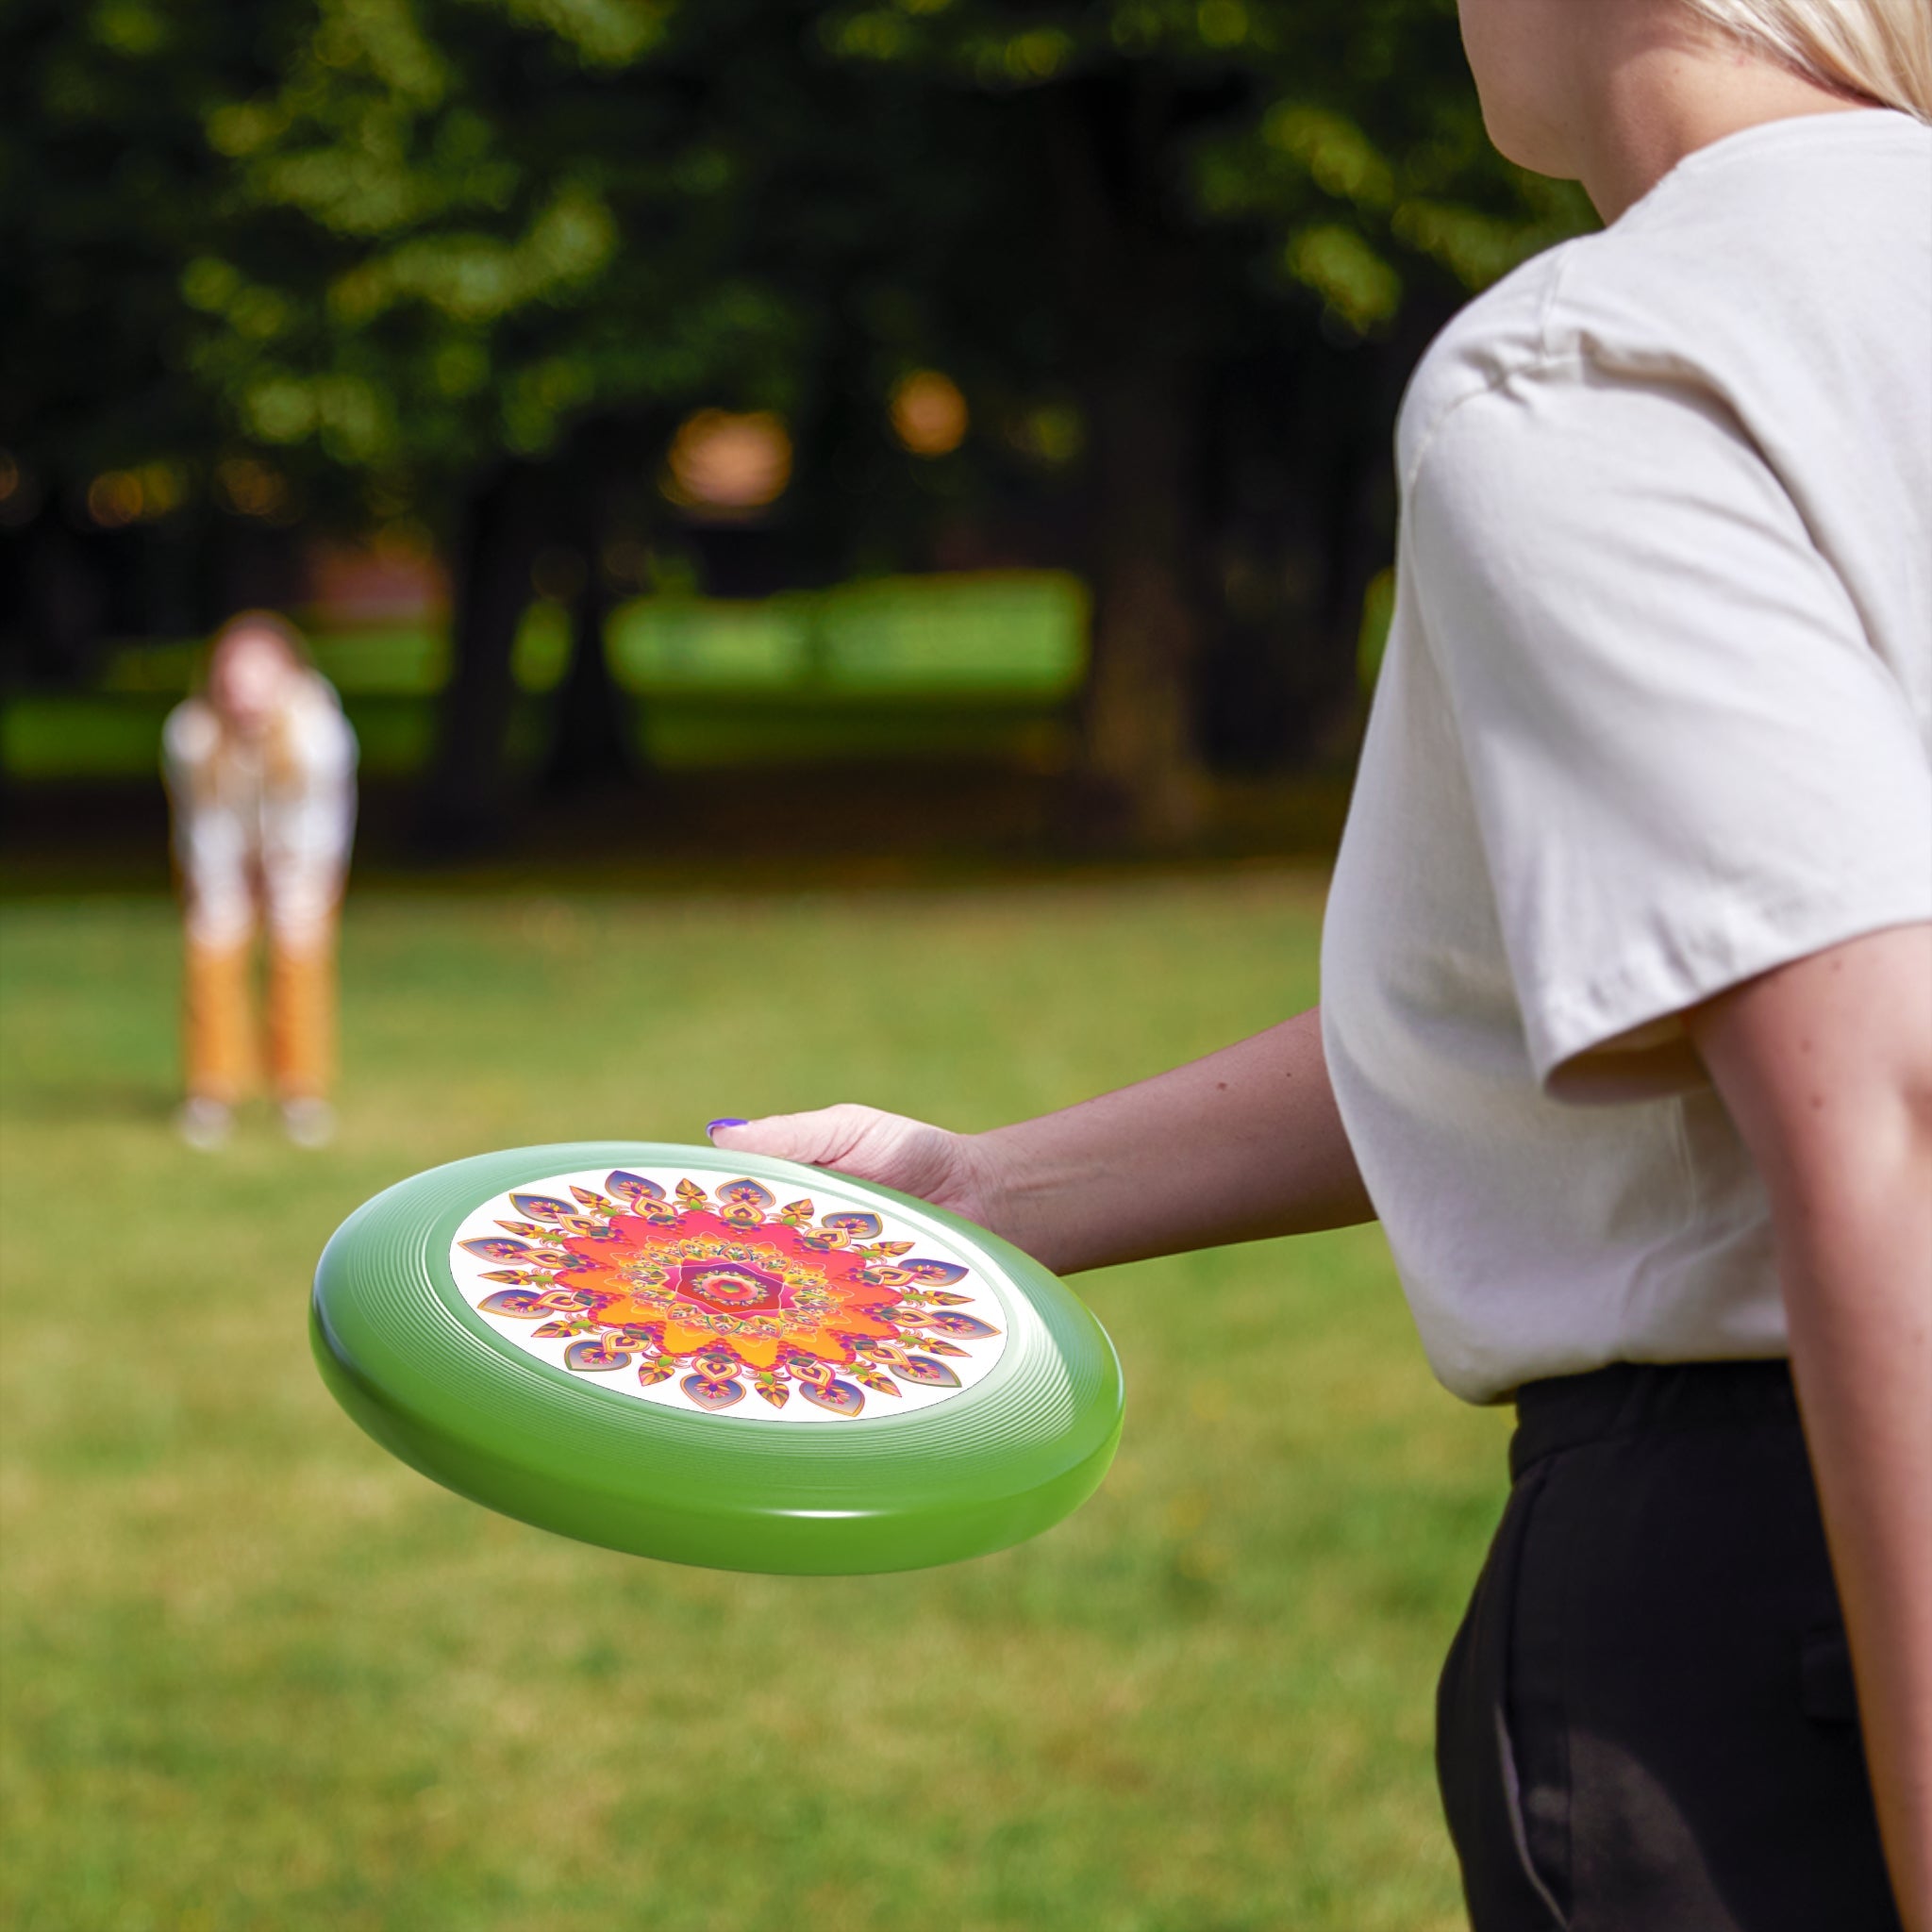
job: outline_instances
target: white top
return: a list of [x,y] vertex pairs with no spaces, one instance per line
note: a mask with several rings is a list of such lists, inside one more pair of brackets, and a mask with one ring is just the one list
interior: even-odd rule
[[257,924],[258,900],[278,942],[301,947],[322,936],[340,898],[355,823],[357,741],[332,687],[319,674],[304,675],[294,699],[264,742],[233,741],[225,746],[218,718],[204,698],[191,697],[170,712],[163,730],[163,763],[173,811],[175,854],[183,883],[190,936],[199,944],[225,948],[247,941]]
[[1325,1049],[1342,1117],[1438,1375],[1469,1400],[1499,1400],[1526,1380],[1628,1361],[1779,1357],[1787,1346],[1762,1185],[1676,1018],[1689,1006],[1761,972],[1872,930],[1932,918],[1932,130],[1902,114],[1872,109],[1752,127],[1691,155],[1610,228],[1540,256],[1465,309],[1432,346],[1405,397],[1397,441],[1403,500],[1395,614],[1326,918],[1323,974]]

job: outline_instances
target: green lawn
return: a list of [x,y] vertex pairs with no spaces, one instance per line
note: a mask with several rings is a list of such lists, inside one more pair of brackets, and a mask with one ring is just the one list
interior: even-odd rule
[[308,1274],[331,1227],[366,1194],[418,1168],[491,1146],[608,1135],[694,1140],[708,1118],[854,1096],[973,1126],[1059,1103],[1257,1027],[1313,997],[1318,884],[1283,873],[1231,879],[895,895],[615,899],[372,897],[352,905],[346,938],[344,1137],[325,1155],[290,1152],[257,1120],[225,1156],[198,1158],[172,1141],[174,929],[158,901],[21,904],[5,909],[4,1206],[5,1728],[0,1922],[16,1932],[1423,1932],[1461,1923],[1428,1766],[1432,1680],[1503,1491],[1503,1424],[1433,1387],[1374,1230],[1148,1264],[1083,1280],[1126,1363],[1127,1435],[1108,1485],[1073,1521],[1029,1546],[954,1569],[882,1579],[767,1579],[676,1569],[575,1545],[489,1514],[394,1464],[332,1407],[308,1359]]

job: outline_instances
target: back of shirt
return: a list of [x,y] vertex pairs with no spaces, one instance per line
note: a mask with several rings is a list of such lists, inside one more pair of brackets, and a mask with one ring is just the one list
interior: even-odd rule
[[1430,350],[1406,398],[1398,441],[1404,494],[1396,612],[1329,907],[1324,951],[1324,1030],[1339,1104],[1438,1374],[1472,1400],[1615,1360],[1689,1360],[1783,1354],[1784,1332],[1762,1187],[1681,1031],[1682,1009],[1750,976],[1865,932],[1932,917],[1932,128],[1875,109],[1766,124],[1693,153],[1608,230],[1541,256],[1467,308]]

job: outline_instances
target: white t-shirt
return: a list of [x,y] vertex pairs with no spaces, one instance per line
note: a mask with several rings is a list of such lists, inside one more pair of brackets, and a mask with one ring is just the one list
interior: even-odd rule
[[341,896],[356,820],[357,740],[332,687],[318,674],[306,674],[278,726],[278,754],[246,741],[225,745],[218,718],[203,697],[190,697],[170,713],[163,731],[163,768],[173,808],[175,854],[183,883],[189,933],[197,944],[223,948],[247,941],[256,928],[258,899],[276,943],[300,948],[324,933]]
[[1932,918],[1932,130],[1903,114],[1872,109],[1754,126],[1692,154],[1608,229],[1541,255],[1466,308],[1430,349],[1406,395],[1397,440],[1403,501],[1394,619],[1327,913],[1323,967],[1325,1049],[1341,1114],[1438,1375],[1469,1400],[1498,1400],[1524,1381],[1615,1362],[1777,1357],[1787,1348],[1764,1194],[1752,1162],[1680,1028],[1683,1008],[1759,973],[1864,933]]

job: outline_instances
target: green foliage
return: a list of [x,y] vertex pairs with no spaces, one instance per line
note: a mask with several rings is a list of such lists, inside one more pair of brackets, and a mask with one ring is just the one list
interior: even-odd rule
[[1081,1283],[1120,1344],[1128,1378],[1128,1432],[1108,1486],[1069,1523],[1029,1546],[952,1570],[881,1579],[770,1579],[676,1570],[579,1547],[487,1514],[392,1462],[330,1404],[307,1356],[306,1289],[321,1243],[358,1200],[409,1171],[482,1148],[607,1133],[686,1140],[709,1117],[859,1096],[974,1126],[1069,1101],[1257,1028],[1314,996],[1319,880],[1274,874],[1221,883],[773,898],[354,898],[346,924],[344,1136],[332,1152],[297,1155],[252,1115],[227,1155],[201,1158],[172,1141],[175,918],[162,901],[20,906],[5,912],[0,1153],[8,1201],[0,1420],[6,1452],[0,1918],[20,1931],[592,1932],[641,1923],[662,1932],[1446,1932],[1462,1922],[1429,1765],[1430,1688],[1503,1491],[1502,1424],[1431,1387],[1380,1241],[1371,1229],[1114,1271]]
[[[668,23],[665,9],[614,0],[410,7],[406,0],[321,0],[291,42],[273,88],[210,114],[208,138],[231,161],[235,213],[232,252],[192,264],[182,292],[214,324],[198,337],[193,365],[256,441],[295,453],[312,445],[332,461],[386,479],[390,497],[407,500],[418,480],[460,477],[499,452],[529,456],[549,450],[572,417],[701,392],[707,386],[782,390],[788,317],[730,254],[741,238],[726,208],[734,174],[705,150],[702,128],[661,87],[617,88],[609,76],[656,48]],[[292,222],[309,244],[299,257],[275,256],[258,281],[250,259]]]
[[1391,320],[1404,299],[1404,256],[1443,266],[1472,292],[1590,220],[1582,200],[1503,164],[1489,147],[1454,38],[1454,0],[1330,0],[1330,4],[1253,4],[1241,0],[1114,0],[1041,8],[1003,0],[897,0],[897,5],[834,8],[820,23],[824,43],[847,60],[915,64],[987,91],[1033,89],[1127,68],[1160,74],[1170,86],[1214,95],[1196,130],[1178,144],[1177,188],[1206,225],[1233,222],[1261,231],[1257,260],[1265,278],[1307,289],[1345,329],[1362,335]]
[[1430,275],[1474,290],[1580,223],[1576,196],[1507,169],[1484,142],[1446,0],[1103,0],[1045,6],[990,0],[818,6],[787,0],[252,0],[242,35],[233,8],[106,0],[75,9],[25,0],[8,28],[17,58],[5,146],[14,297],[6,304],[7,435],[55,468],[167,456],[200,464],[237,441],[322,479],[346,473],[378,510],[438,504],[494,457],[549,452],[575,421],[720,402],[822,414],[852,367],[879,393],[898,370],[943,354],[1024,449],[1030,422],[1079,371],[1092,325],[1067,308],[1081,238],[1051,219],[1054,134],[1024,102],[1131,97],[1125,132],[1161,223],[1188,240],[1224,334],[1323,316],[1345,336],[1382,331]]

